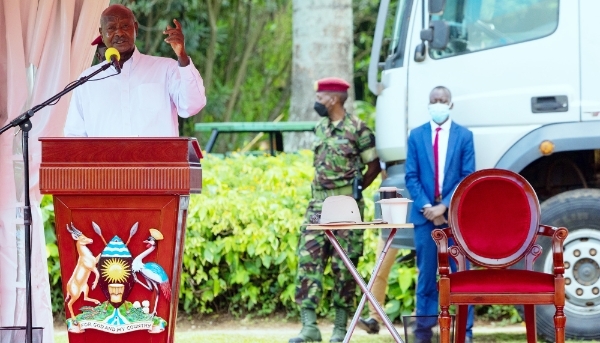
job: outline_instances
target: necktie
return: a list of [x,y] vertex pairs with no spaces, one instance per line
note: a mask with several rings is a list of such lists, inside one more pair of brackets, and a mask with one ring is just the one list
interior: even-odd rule
[[435,189],[434,192],[435,197],[435,201],[437,201],[440,195],[439,186],[439,160],[438,145],[439,131],[441,130],[441,126],[436,128],[436,133],[433,146],[434,156],[434,164],[435,166],[434,171],[434,175],[435,179],[434,184]]

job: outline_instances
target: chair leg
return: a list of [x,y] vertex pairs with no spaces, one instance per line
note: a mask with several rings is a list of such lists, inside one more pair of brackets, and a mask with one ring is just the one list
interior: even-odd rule
[[465,342],[468,311],[468,305],[458,305],[457,310],[455,328],[455,343],[463,343]]
[[530,343],[537,343],[536,314],[535,305],[528,304],[530,305],[524,305],[525,322],[526,326],[527,342]]
[[565,341],[565,333],[566,317],[563,311],[564,307],[565,306],[556,306],[556,310],[554,318],[555,330],[555,342],[558,343],[564,343]]
[[449,310],[449,306],[443,306],[442,305],[441,310],[439,317],[440,337],[440,343],[450,343],[451,316],[450,315]]

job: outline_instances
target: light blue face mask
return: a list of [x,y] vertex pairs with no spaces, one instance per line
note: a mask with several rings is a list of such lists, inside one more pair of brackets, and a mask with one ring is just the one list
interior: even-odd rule
[[430,116],[434,122],[441,125],[443,123],[447,120],[449,116],[451,111],[450,106],[449,104],[441,103],[436,103],[434,104],[429,104],[428,108]]

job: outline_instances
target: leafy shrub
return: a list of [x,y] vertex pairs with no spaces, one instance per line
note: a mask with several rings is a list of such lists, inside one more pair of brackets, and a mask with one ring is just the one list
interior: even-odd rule
[[54,314],[64,312],[64,305],[62,293],[62,284],[61,279],[58,248],[56,242],[54,209],[51,196],[43,196],[40,206],[42,214],[42,218],[44,222],[44,229],[46,245],[48,269],[52,303],[52,310]]
[[[188,224],[182,281],[182,307],[186,312],[197,311],[204,313],[225,310],[234,313],[253,312],[259,315],[269,314],[276,310],[285,310],[292,314],[298,311],[294,302],[295,278],[297,263],[296,249],[298,244],[299,230],[310,195],[310,184],[314,175],[312,164],[312,153],[304,151],[297,154],[285,154],[275,157],[234,155],[226,159],[207,158],[203,162],[204,175],[203,194],[192,199],[188,215]],[[374,265],[377,233],[368,229],[365,233],[365,252],[369,252],[360,259],[358,269],[364,277],[368,277]],[[331,291],[334,282],[330,268],[326,268],[325,273],[323,301],[319,309],[323,314],[329,312]],[[374,212],[373,195],[376,185],[365,191],[366,207],[364,220],[371,220]]]
[[[203,194],[191,196],[187,225],[180,293],[180,309],[186,312],[203,314],[226,311],[238,315],[245,313],[266,315],[282,309],[290,315],[296,315],[298,310],[294,300],[294,284],[297,265],[296,250],[299,238],[299,230],[310,195],[310,184],[313,178],[312,153],[307,150],[294,154],[282,154],[276,157],[266,156],[250,156],[234,154],[224,160],[208,154],[203,161]],[[394,318],[411,312],[414,307],[414,291],[416,272],[413,264],[402,264],[393,269],[389,281],[388,301],[386,311]],[[48,264],[52,289],[53,311],[60,313],[63,309],[59,263],[54,231],[54,216],[51,197],[43,197],[42,208],[44,216],[48,255]],[[369,276],[374,266],[378,234],[377,230],[365,230],[365,254],[359,261],[358,270],[366,280]],[[324,294],[319,310],[321,314],[329,314],[333,281],[329,267],[325,269]],[[373,195],[379,183],[377,179],[364,193],[366,207],[364,220],[371,220],[374,212]],[[357,287],[357,304],[361,294]]]
[[306,152],[295,155],[266,156],[262,157],[234,155],[226,159],[206,158],[203,162],[203,194],[192,197],[188,215],[188,226],[186,236],[186,247],[183,259],[182,288],[181,301],[185,312],[198,311],[202,313],[224,310],[235,313],[243,311],[254,311],[261,315],[273,312],[278,306],[289,307],[293,306],[294,278],[297,261],[295,252],[298,241],[298,229],[301,224],[305,206],[310,196],[310,182],[313,172],[309,162],[310,156]]
[[519,313],[515,307],[511,305],[504,305],[484,306],[480,305],[475,307],[475,311],[478,318],[487,321],[499,321],[501,325],[508,324],[512,324],[517,323],[523,321]]

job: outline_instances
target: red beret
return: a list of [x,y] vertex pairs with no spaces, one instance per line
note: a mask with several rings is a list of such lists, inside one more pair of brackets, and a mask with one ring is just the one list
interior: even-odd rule
[[325,78],[318,80],[315,84],[315,92],[347,92],[348,88],[350,88],[350,84],[344,80],[340,78],[332,77]]
[[100,35],[94,39],[91,43],[91,45],[98,45],[102,43],[103,43],[102,38],[102,36]]

